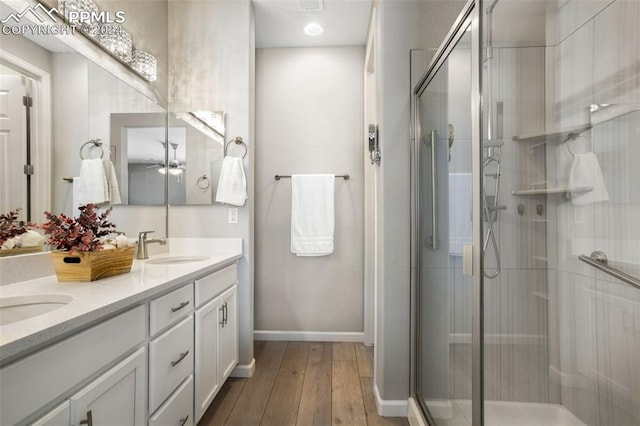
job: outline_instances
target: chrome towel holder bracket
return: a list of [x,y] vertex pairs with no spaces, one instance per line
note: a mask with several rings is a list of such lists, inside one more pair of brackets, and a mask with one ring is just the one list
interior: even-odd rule
[[244,148],[244,153],[241,158],[244,159],[246,156],[248,152],[248,148],[246,144],[241,137],[238,136],[228,141],[224,147],[224,156],[227,156],[228,147],[232,142],[236,144],[237,145],[242,145]]
[[101,139],[94,139],[85,143],[80,147],[79,154],[81,159],[84,160],[85,158],[83,155],[83,151],[86,146],[90,146],[90,151],[92,147],[96,147],[100,148],[100,158],[102,159],[104,156],[104,150],[103,143]]

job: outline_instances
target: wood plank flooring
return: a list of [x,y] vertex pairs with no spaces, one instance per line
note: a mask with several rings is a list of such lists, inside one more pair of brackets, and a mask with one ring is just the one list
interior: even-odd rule
[[351,426],[368,425],[383,426],[400,425],[405,426],[409,424],[406,418],[384,418],[377,415],[373,386],[373,350],[359,343],[257,342],[255,344],[256,371],[251,379],[228,379],[198,425],[203,426],[233,425],[246,426],[260,425],[271,426],[319,426],[340,425]]

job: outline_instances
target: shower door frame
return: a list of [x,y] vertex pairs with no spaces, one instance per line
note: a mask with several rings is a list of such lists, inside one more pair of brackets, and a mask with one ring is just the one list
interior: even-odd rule
[[473,234],[472,277],[472,422],[474,426],[484,424],[484,402],[483,339],[484,328],[483,321],[483,293],[484,287],[482,266],[483,258],[481,246],[482,242],[483,228],[481,213],[481,189],[483,184],[481,139],[482,131],[482,94],[481,76],[482,64],[481,45],[482,37],[480,13],[483,9],[483,0],[469,0],[466,4],[430,62],[426,72],[412,91],[411,104],[412,111],[411,170],[411,254],[411,319],[411,396],[417,403],[429,424],[435,424],[421,398],[417,397],[417,379],[420,375],[418,359],[421,345],[419,315],[421,264],[423,245],[421,240],[422,232],[420,217],[422,205],[419,177],[420,155],[421,146],[420,139],[420,123],[419,98],[465,33],[468,24],[471,29],[471,103],[469,107],[471,111],[472,147],[472,208]]

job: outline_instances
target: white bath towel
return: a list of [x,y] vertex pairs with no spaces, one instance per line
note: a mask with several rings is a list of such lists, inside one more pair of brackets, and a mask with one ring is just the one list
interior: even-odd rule
[[449,176],[449,253],[453,256],[462,256],[463,252],[463,246],[472,244],[472,177],[471,173],[451,173]]
[[[84,205],[90,203],[99,204],[109,201],[109,196],[108,187],[103,161],[99,158],[94,159],[86,159],[81,161],[80,174],[78,178],[74,180],[74,206]],[[76,214],[75,208],[73,214]]]
[[113,164],[110,160],[106,159],[102,161],[105,173],[105,177],[107,182],[108,194],[108,200],[111,205],[117,204],[121,204],[121,198],[119,188],[115,171]]
[[587,153],[575,154],[570,167],[568,187],[571,194],[571,200],[574,205],[583,205],[606,201],[609,199],[602,173],[597,157],[592,151]]
[[291,252],[299,256],[321,256],[333,254],[334,249],[334,191],[335,175],[292,175],[291,242]]
[[216,202],[228,204],[236,206],[243,206],[248,198],[246,186],[246,178],[242,158],[226,156],[223,161],[217,188],[216,198]]

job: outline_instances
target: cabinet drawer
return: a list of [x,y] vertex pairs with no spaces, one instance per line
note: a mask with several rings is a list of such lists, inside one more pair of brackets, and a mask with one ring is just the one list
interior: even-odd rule
[[193,337],[194,323],[193,316],[190,316],[149,343],[149,349],[149,412],[154,412],[161,404],[178,386],[183,380],[193,373]]
[[200,306],[237,282],[237,266],[234,262],[234,264],[195,281],[195,290],[196,306]]
[[158,410],[149,420],[149,426],[193,426],[193,376],[189,376],[180,386]]
[[150,302],[150,335],[153,336],[168,326],[176,322],[191,312],[194,306],[193,284],[189,284],[171,292]]
[[52,401],[124,354],[145,339],[145,319],[146,310],[144,306],[140,306],[117,316],[6,367],[0,371],[0,425],[10,425],[16,423]]

